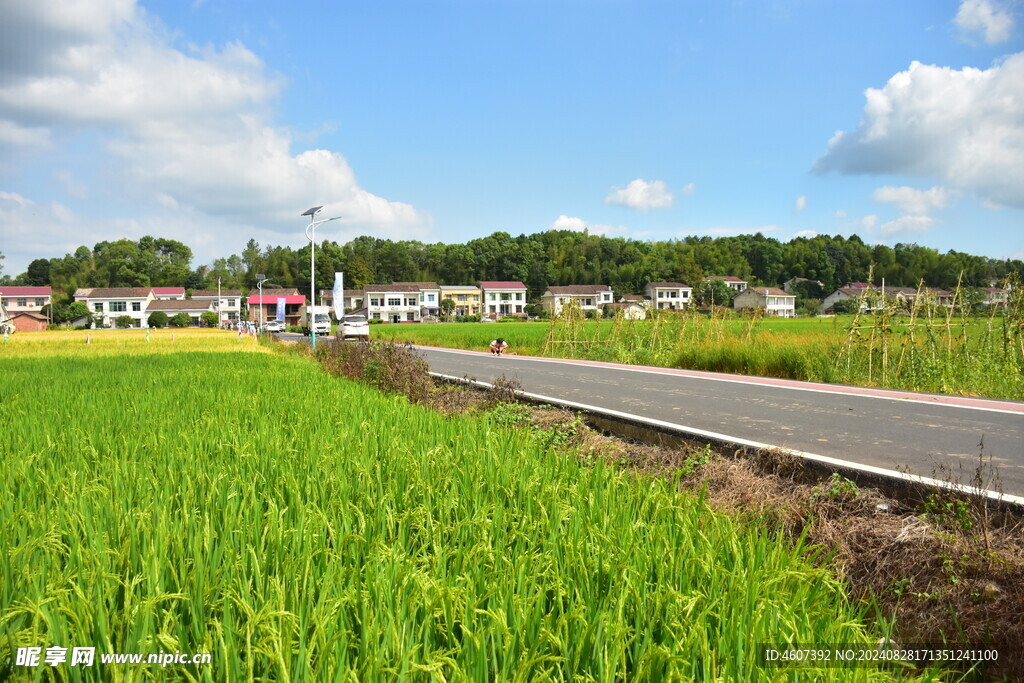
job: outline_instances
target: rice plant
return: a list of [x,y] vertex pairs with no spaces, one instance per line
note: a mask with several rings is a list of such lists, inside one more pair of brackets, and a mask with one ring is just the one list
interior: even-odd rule
[[[143,339],[68,352],[63,341],[8,347],[0,357],[0,418],[6,438],[0,481],[0,679],[139,680],[751,680],[793,679],[757,660],[757,642],[869,643],[885,634],[863,621],[868,606],[851,603],[834,575],[807,559],[812,549],[792,544],[769,528],[741,526],[664,479],[638,480],[605,466],[586,467],[545,447],[524,431],[483,418],[452,419],[322,372],[308,357],[254,352],[261,347],[223,335],[157,351]],[[15,667],[12,654],[18,647],[95,646],[99,652],[210,652],[208,666],[111,665],[86,668]],[[898,672],[869,669],[819,669],[805,672],[806,680],[886,680]]]

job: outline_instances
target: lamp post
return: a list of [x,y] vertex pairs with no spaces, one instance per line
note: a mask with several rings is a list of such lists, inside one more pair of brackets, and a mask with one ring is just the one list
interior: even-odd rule
[[[317,206],[309,209],[300,216],[309,216],[310,222],[306,229],[306,235],[310,242],[311,250],[311,270],[310,307],[315,307],[315,227],[320,224],[338,219],[341,217],[334,217],[326,219],[315,220],[316,215],[322,210],[323,206]],[[315,349],[316,332],[315,327],[315,312],[313,319],[310,323],[311,349]],[[307,316],[310,314],[307,309]]]
[[259,300],[260,312],[260,334],[263,334],[263,317],[264,305],[262,291],[263,282],[269,281],[265,274],[256,274],[258,281]]

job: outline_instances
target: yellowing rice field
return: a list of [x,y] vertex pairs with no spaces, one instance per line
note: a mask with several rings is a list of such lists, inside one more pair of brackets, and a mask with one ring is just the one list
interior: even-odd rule
[[[832,574],[807,560],[816,553],[766,529],[741,525],[662,479],[638,479],[602,465],[590,467],[541,447],[524,432],[497,426],[485,417],[447,418],[361,385],[328,376],[306,357],[274,353],[233,333],[159,332],[93,333],[87,346],[84,333],[21,335],[0,348],[0,421],[4,431],[0,492],[0,679],[377,681],[607,680],[889,680],[896,674],[868,668],[817,668],[797,676],[759,663],[757,642],[870,643],[883,635],[864,621],[868,607],[852,604]],[[14,656],[20,647],[95,647],[95,666],[19,667]],[[99,653],[210,653],[206,664],[100,664]]]

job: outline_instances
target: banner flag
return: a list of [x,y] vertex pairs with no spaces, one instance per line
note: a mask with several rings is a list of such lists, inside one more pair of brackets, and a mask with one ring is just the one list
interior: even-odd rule
[[334,310],[335,318],[339,321],[343,320],[345,303],[344,300],[343,272],[335,272],[335,281],[333,291]]
[[284,322],[285,318],[286,300],[284,297],[277,297],[276,319],[279,321]]

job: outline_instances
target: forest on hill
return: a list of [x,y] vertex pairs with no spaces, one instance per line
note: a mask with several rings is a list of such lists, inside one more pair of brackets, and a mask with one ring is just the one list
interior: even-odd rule
[[[723,237],[687,237],[679,240],[645,241],[577,232],[553,230],[515,237],[502,231],[461,244],[397,241],[361,236],[343,244],[328,240],[316,244],[317,287],[331,288],[336,270],[345,273],[345,288],[358,289],[368,284],[402,281],[433,281],[443,284],[471,284],[484,280],[520,280],[528,286],[531,298],[537,297],[550,285],[609,284],[617,294],[639,293],[648,281],[680,281],[695,285],[707,275],[736,275],[756,285],[777,286],[794,276],[822,281],[826,293],[849,281],[885,283],[890,285],[953,288],[958,284],[983,288],[1014,274],[1024,277],[1024,260],[1002,260],[952,251],[944,253],[918,244],[867,245],[857,235],[801,237],[785,242],[760,234]],[[49,285],[69,296],[78,287],[181,286],[191,289],[221,288],[247,291],[256,285],[256,274],[263,273],[270,280],[267,286],[294,287],[308,295],[310,254],[308,245],[298,249],[249,241],[240,252],[194,268],[192,248],[178,241],[147,236],[136,241],[125,239],[80,247],[72,254],[31,261],[26,272],[15,276],[0,274],[0,285]]]

